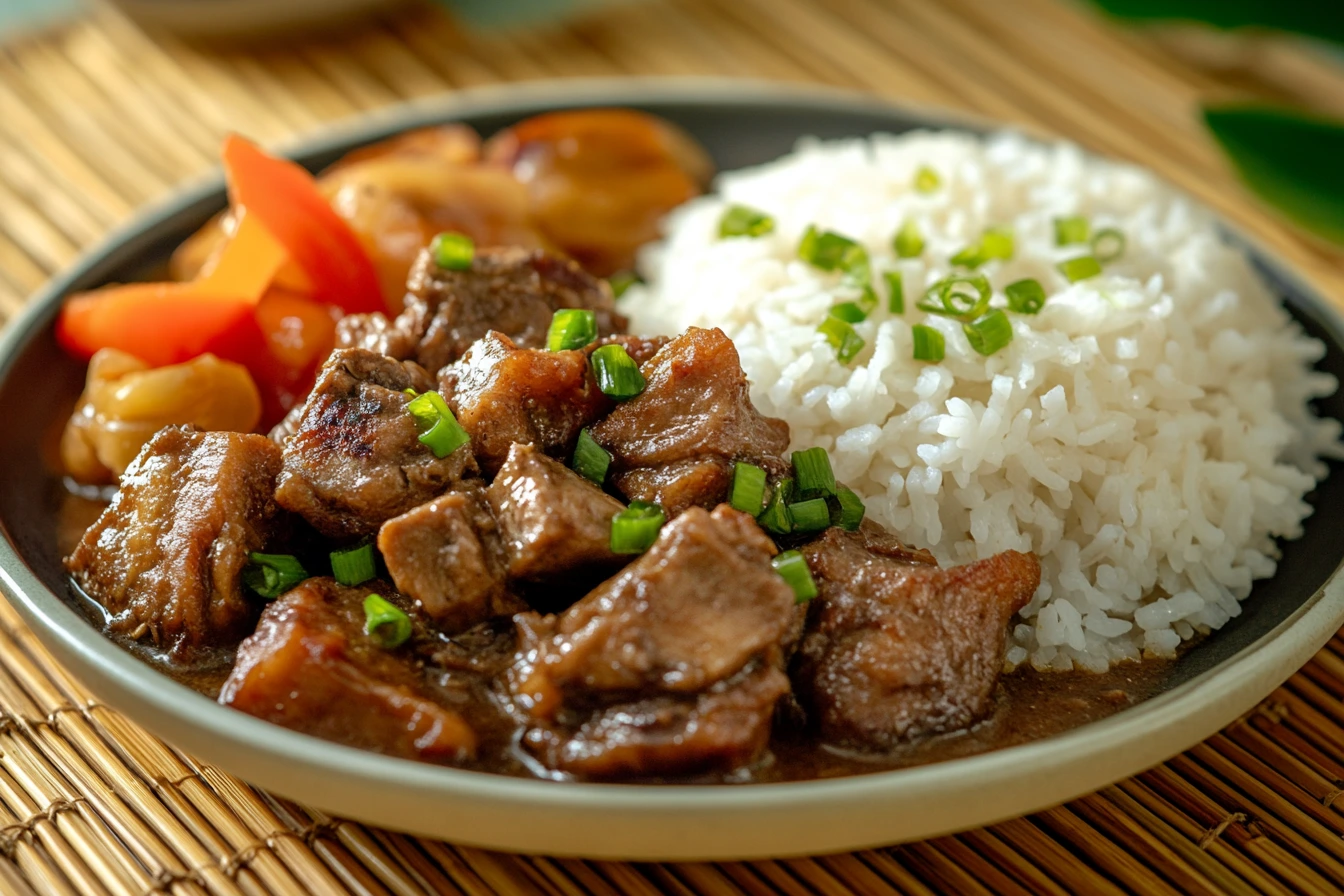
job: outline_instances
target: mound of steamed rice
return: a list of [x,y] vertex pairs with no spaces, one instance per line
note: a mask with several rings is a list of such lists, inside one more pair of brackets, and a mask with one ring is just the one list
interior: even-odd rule
[[[837,477],[861,494],[871,515],[914,545],[929,547],[943,564],[961,563],[1008,549],[1035,552],[1043,563],[1043,583],[1013,629],[1007,662],[1045,669],[1104,669],[1119,659],[1172,655],[1181,642],[1224,625],[1258,580],[1276,571],[1276,537],[1294,538],[1311,509],[1303,497],[1326,472],[1320,457],[1341,457],[1339,423],[1315,418],[1307,401],[1334,392],[1336,380],[1311,368],[1324,346],[1302,333],[1206,212],[1140,169],[1090,157],[1072,145],[1041,145],[1011,133],[987,138],[924,132],[835,143],[804,142],[794,153],[768,165],[721,175],[718,192],[682,207],[669,219],[666,241],[648,249],[641,266],[649,287],[632,289],[621,302],[637,333],[675,333],[690,325],[722,327],[738,346],[759,409],[790,422],[794,449],[819,445],[829,450]],[[1039,279],[1050,298],[1038,316],[1011,313],[1013,342],[987,359],[972,351],[958,323],[914,309],[926,286],[951,273],[949,257],[991,227],[1012,228],[1015,256],[982,267],[995,289],[994,306],[1004,308],[1003,286],[1022,278]],[[851,365],[842,365],[816,328],[834,302],[858,297],[853,288],[797,259],[799,237],[813,224],[860,240],[872,258],[881,309],[855,327],[867,345]],[[1070,285],[1054,265],[1087,249],[1055,246],[1053,219],[1073,214],[1124,232],[1128,248],[1100,276]],[[765,238],[717,238],[719,216],[728,204],[745,204],[773,215],[776,230]],[[947,358],[937,365],[912,360],[912,326],[919,322],[943,331]],[[892,248],[892,235],[909,219],[927,240],[921,258],[898,259]],[[905,314],[888,312],[884,271],[901,272]],[[925,196],[912,187],[921,165],[938,172],[942,186]]]

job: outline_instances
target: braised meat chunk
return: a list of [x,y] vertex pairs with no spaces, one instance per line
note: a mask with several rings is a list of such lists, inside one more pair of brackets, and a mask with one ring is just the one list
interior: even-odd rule
[[514,442],[534,446],[550,456],[569,457],[582,429],[610,410],[614,403],[600,391],[585,351],[547,351],[520,347],[502,333],[491,332],[473,345],[463,358],[441,372],[440,386],[461,425],[472,435],[472,450],[485,473],[492,475],[502,467]]
[[400,591],[418,602],[425,613],[445,632],[458,633],[498,615],[510,615],[527,607],[510,594],[506,586],[506,556],[494,518],[485,501],[482,487],[467,487],[447,493],[382,524],[377,541],[389,574]]
[[690,506],[712,507],[726,499],[734,460],[746,460],[779,474],[788,469],[781,457],[790,440],[786,422],[761,415],[750,401],[749,386],[734,345],[721,330],[692,328],[660,349],[641,369],[648,385],[639,396],[622,404],[591,430],[595,440],[614,455],[613,483],[629,498],[659,503],[672,515]]
[[[733,764],[748,761],[764,749],[775,699],[788,688],[782,677],[762,672],[764,682],[740,672],[758,666],[777,672],[793,616],[794,594],[769,564],[775,548],[749,516],[723,506],[712,513],[693,508],[665,526],[651,550],[559,616],[518,615],[520,652],[511,680],[515,701],[534,727],[546,729],[526,737],[555,768],[589,775],[656,774],[701,771],[731,756]],[[630,756],[649,756],[648,765],[635,767]],[[735,690],[748,685],[759,689],[746,693]]]
[[78,585],[112,615],[112,628],[182,656],[199,647],[234,644],[249,631],[258,611],[245,593],[240,578],[250,552],[263,549],[284,526],[283,515],[271,497],[281,465],[280,450],[268,439],[255,435],[220,432],[202,433],[188,427],[168,427],[159,431],[144,447],[122,476],[120,492],[64,562]]
[[475,755],[476,735],[460,714],[436,701],[427,687],[423,670],[408,646],[389,649],[381,646],[365,633],[364,597],[375,590],[394,601],[398,599],[384,588],[346,588],[328,577],[308,579],[266,608],[255,633],[242,642],[234,669],[222,688],[218,702],[284,727],[340,743],[404,758],[451,763],[464,761]]
[[424,370],[414,363],[404,363],[363,349],[343,349],[335,351],[323,366],[293,433],[284,441],[283,464],[274,497],[283,506],[301,515],[319,532],[335,539],[375,534],[382,523],[443,493],[452,485],[477,473],[475,461],[465,446],[440,459],[419,440],[416,422],[407,409],[410,398],[402,390],[427,391],[434,385]]
[[995,684],[1002,668],[1008,621],[1026,604],[1040,583],[1040,566],[1036,556],[1010,551],[964,566],[942,570],[919,555],[904,555],[870,530],[852,533],[832,529],[802,549],[819,589],[793,672],[795,692],[826,740],[851,747],[886,750],[909,738],[965,728],[984,716],[991,708]]
[[609,570],[624,560],[610,550],[611,518],[624,509],[621,503],[563,464],[537,451],[533,446],[515,444],[486,494],[501,531],[510,578],[541,581],[585,570]]

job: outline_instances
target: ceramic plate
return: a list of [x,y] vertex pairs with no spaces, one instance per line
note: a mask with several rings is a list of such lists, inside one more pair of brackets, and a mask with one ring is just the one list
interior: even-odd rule
[[[1054,805],[1152,766],[1209,735],[1248,709],[1299,668],[1344,623],[1344,587],[1336,573],[1344,552],[1344,471],[1336,469],[1313,497],[1316,508],[1302,539],[1286,544],[1278,575],[1257,584],[1241,615],[1172,664],[1156,695],[1107,719],[1057,736],[968,758],[902,770],[802,783],[703,786],[575,784],[516,779],[392,759],[310,738],[224,708],[166,677],[108,640],[70,605],[55,536],[60,485],[44,462],[40,437],[82,385],[82,368],[58,351],[51,324],[65,293],[143,275],[225,203],[218,175],[141,215],[43,290],[0,340],[0,520],[0,573],[8,593],[46,645],[99,697],[180,748],[258,785],[333,813],[400,830],[491,848],[549,854],[642,859],[725,859],[833,852],[941,834]],[[803,134],[831,138],[949,124],[952,119],[845,94],[714,81],[677,82],[628,80],[490,89],[407,106],[363,118],[301,145],[292,154],[310,168],[321,168],[349,150],[411,127],[459,119],[487,134],[526,116],[553,108],[614,105],[642,108],[680,123],[708,147],[721,169],[760,163],[787,152]],[[1344,377],[1344,323],[1327,301],[1260,249],[1246,245],[1257,267],[1305,328],[1329,346],[1320,368]],[[1321,413],[1344,418],[1344,397],[1322,401]]]

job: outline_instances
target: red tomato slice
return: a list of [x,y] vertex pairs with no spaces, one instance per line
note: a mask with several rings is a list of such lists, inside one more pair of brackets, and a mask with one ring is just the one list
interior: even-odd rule
[[298,164],[263,153],[256,145],[234,134],[225,139],[222,154],[232,204],[258,220],[285,249],[310,281],[309,298],[318,303],[334,305],[349,313],[387,311],[375,268],[355,234],[319,192],[312,176]]

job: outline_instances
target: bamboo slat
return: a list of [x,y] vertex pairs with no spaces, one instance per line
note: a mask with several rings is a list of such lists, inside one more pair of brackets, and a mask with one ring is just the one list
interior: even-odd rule
[[[1311,47],[1263,37],[1212,40],[1184,29],[1151,34],[1123,31],[1069,0],[648,0],[613,6],[574,20],[505,32],[471,33],[434,5],[403,6],[350,30],[252,46],[202,46],[143,30],[104,4],[61,29],[0,45],[0,320],[16,312],[36,288],[132,210],[206,168],[223,133],[237,128],[264,142],[280,141],[347,115],[449,90],[518,80],[633,74],[744,76],[854,88],[899,100],[953,107],[1070,139],[1153,168],[1289,258],[1330,295],[1344,299],[1344,255],[1283,225],[1247,196],[1202,130],[1194,111],[1201,101],[1249,96],[1344,115],[1344,69]],[[1344,636],[1338,636],[1294,678],[1222,733],[1162,766],[1062,807],[954,836],[849,855],[741,863],[631,864],[503,855],[376,830],[275,798],[163,744],[91,697],[54,662],[6,604],[0,601],[0,893],[259,896],[540,893],[550,896],[670,894],[974,894],[1340,892],[1344,882]]]

